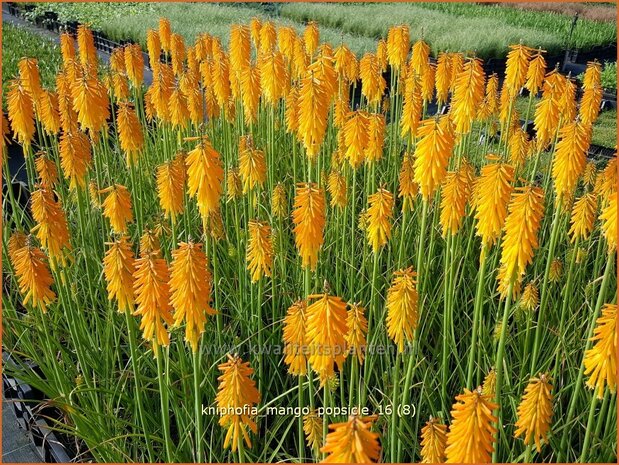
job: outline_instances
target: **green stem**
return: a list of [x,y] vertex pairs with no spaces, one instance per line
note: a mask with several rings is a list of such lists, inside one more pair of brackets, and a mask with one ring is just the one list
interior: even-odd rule
[[473,323],[469,353],[466,388],[472,389],[473,378],[475,373],[475,357],[477,349],[478,341],[477,341],[480,323],[483,310],[484,290],[484,282],[485,278],[487,246],[483,244],[482,248],[480,262],[480,267],[478,273],[477,287],[474,305],[473,316]]
[[167,462],[172,463],[172,442],[170,432],[169,398],[168,387],[164,379],[164,371],[161,359],[162,355],[161,347],[159,345],[155,344],[158,382],[160,394],[161,417],[164,434],[166,457]]

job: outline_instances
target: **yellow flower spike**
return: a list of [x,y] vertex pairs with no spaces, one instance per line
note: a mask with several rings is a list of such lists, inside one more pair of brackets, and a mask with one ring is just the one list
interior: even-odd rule
[[162,48],[165,53],[170,53],[171,49],[171,38],[172,34],[170,21],[164,17],[160,17],[158,24],[158,31],[160,38]]
[[368,201],[369,206],[367,210],[368,218],[367,236],[370,243],[375,254],[386,245],[391,235],[391,222],[393,218],[393,209],[394,203],[393,196],[390,192],[383,188],[379,188],[376,193],[369,196]]
[[282,337],[284,342],[284,361],[288,367],[288,372],[293,375],[302,376],[307,373],[307,348],[308,344],[307,333],[307,301],[300,300],[293,303],[288,309],[283,322],[283,333]]
[[120,47],[114,49],[110,55],[109,64],[110,62],[110,70],[118,74],[127,74],[127,69],[125,61],[125,47]]
[[75,60],[76,56],[76,52],[74,39],[72,35],[67,32],[63,32],[60,36],[60,46],[63,64]]
[[398,197],[403,199],[403,205],[402,207],[403,211],[408,211],[412,210],[414,201],[418,191],[418,186],[414,179],[414,158],[412,154],[406,151],[403,158],[401,168],[399,174],[399,190]]
[[252,42],[257,51],[260,47],[260,33],[262,26],[261,20],[257,17],[253,17],[250,21],[249,25],[250,29],[250,33]]
[[316,78],[312,72],[302,79],[298,101],[298,116],[299,120],[298,131],[306,151],[308,158],[312,161],[316,159],[326,132],[327,120],[329,108],[329,98],[327,89],[325,84]]
[[324,241],[325,215],[325,199],[324,192],[314,183],[306,183],[297,185],[297,190],[294,201],[294,209],[292,216],[294,227],[295,243],[300,255],[302,259],[302,267],[308,267],[312,270],[315,270],[318,258],[318,252]]
[[208,260],[202,249],[202,244],[180,242],[178,248],[172,251],[172,262],[170,266],[170,302],[174,310],[174,326],[178,327],[185,322],[185,339],[189,344],[193,352],[197,352],[200,337],[204,330],[208,315],[214,315],[218,312],[210,306],[212,278],[208,266]]
[[298,94],[299,90],[297,86],[293,86],[286,97],[285,102],[285,110],[286,132],[290,134],[294,134],[297,133],[299,121],[298,118]]
[[160,59],[162,51],[162,45],[159,32],[157,30],[149,29],[146,35],[146,41],[150,67],[156,72],[157,69],[160,63]]
[[591,131],[589,127],[579,122],[575,122],[567,125],[562,128],[559,133],[559,141],[556,146],[555,152],[552,164],[552,174],[556,197],[560,199],[573,193],[586,164],[586,158],[591,136]]
[[19,79],[21,84],[33,100],[35,102],[35,106],[38,105],[38,100],[43,90],[41,86],[41,80],[39,70],[38,61],[34,58],[21,58],[18,63]]
[[80,24],[77,29],[77,43],[78,45],[80,62],[84,68],[88,67],[96,70],[98,63],[98,58],[93,35],[90,29],[82,24]]
[[386,87],[386,82],[382,75],[381,69],[376,55],[367,52],[360,61],[359,68],[359,73],[362,83],[361,91],[363,95],[371,105],[379,105]]
[[61,135],[59,146],[59,151],[62,170],[65,178],[69,180],[69,186],[72,191],[79,187],[85,187],[86,175],[92,160],[91,146],[88,137],[82,132],[76,129],[76,132],[66,132]]
[[270,21],[265,21],[260,29],[260,38],[259,47],[260,57],[273,52],[275,48],[277,40],[277,32],[274,23]]
[[613,195],[617,192],[617,187],[618,181],[617,176],[618,172],[617,167],[617,159],[616,154],[609,161],[601,174],[600,183],[600,187],[597,193],[602,198],[603,202],[608,202]]
[[585,166],[583,173],[583,183],[587,186],[594,186],[597,173],[597,169],[594,161],[589,161]]
[[488,396],[488,398],[493,399],[496,394],[496,371],[494,367],[486,374],[482,386],[482,393],[484,396]]
[[316,300],[307,307],[307,329],[306,334],[308,349],[308,361],[311,367],[319,376],[321,387],[334,375],[334,366],[336,363],[341,370],[346,356],[346,336],[347,332],[346,321],[346,304],[341,298],[324,293],[319,295],[310,295],[307,299]]
[[461,72],[456,75],[455,81],[455,85],[453,90],[452,105],[450,112],[455,127],[455,131],[460,134],[466,134],[470,132],[472,123],[476,116],[476,110],[484,99],[485,91],[485,76],[481,60],[474,58],[468,60],[464,65]]
[[352,113],[348,120],[345,124],[343,130],[347,149],[344,155],[348,160],[351,167],[355,170],[363,163],[365,155],[365,150],[369,141],[369,118],[366,112],[359,110]]
[[578,114],[579,114],[580,119],[584,124],[591,125],[596,121],[600,111],[600,106],[603,95],[603,89],[600,85],[590,89],[585,89],[582,96]]
[[346,179],[339,171],[333,170],[329,173],[327,188],[331,198],[329,203],[332,207],[341,209],[345,207],[347,203],[347,186]]
[[348,331],[346,335],[347,349],[347,355],[352,354],[352,356],[356,356],[360,364],[363,364],[367,344],[366,337],[368,329],[368,322],[365,314],[365,310],[360,303],[352,303],[348,311],[346,322]]
[[27,92],[26,88],[17,81],[12,81],[9,85],[9,91],[7,97],[8,118],[11,124],[11,128],[19,143],[27,147],[31,144],[35,132],[34,111],[33,100]]
[[303,33],[303,38],[305,45],[305,51],[311,58],[318,47],[320,36],[319,32],[318,25],[315,21],[309,21]]
[[219,385],[215,401],[222,414],[218,424],[227,430],[223,446],[226,450],[229,446],[234,453],[240,445],[240,441],[244,440],[247,447],[251,448],[252,444],[247,429],[257,434],[257,426],[253,417],[252,410],[260,401],[260,394],[251,378],[253,371],[248,362],[244,362],[236,355],[228,355],[225,363],[219,364],[218,368],[222,373],[218,378]]
[[606,386],[613,395],[616,391],[617,367],[616,352],[617,354],[617,339],[616,328],[617,304],[605,304],[602,310],[602,314],[596,321],[596,326],[591,340],[593,344],[591,348],[587,350],[584,356],[584,374],[589,377],[586,383],[588,387],[596,390],[597,397],[602,400]]
[[134,301],[134,286],[135,258],[131,246],[127,236],[123,235],[112,243],[106,244],[110,246],[106,252],[103,262],[103,269],[105,278],[107,285],[108,298],[110,301],[115,300],[118,306],[118,311],[122,312],[133,309]]
[[169,113],[170,121],[174,129],[186,129],[189,123],[190,115],[186,96],[184,94],[179,87],[175,87],[170,95],[169,102]]
[[421,431],[421,463],[444,463],[446,458],[445,454],[447,426],[445,425],[437,418],[430,417]]
[[140,88],[144,81],[143,71],[144,69],[144,61],[141,47],[137,44],[132,44],[125,46],[124,51],[125,64],[127,75],[135,88]]
[[465,209],[471,193],[471,185],[465,168],[461,167],[458,171],[449,172],[444,180],[441,195],[441,209],[439,221],[442,228],[442,236],[446,237],[448,233],[454,236],[461,227],[465,214]]
[[212,214],[219,210],[219,203],[223,188],[222,183],[224,174],[219,153],[213,147],[208,139],[203,138],[193,150],[189,152],[186,158],[188,194],[196,199],[199,211],[203,219],[207,218]]
[[170,49],[171,63],[173,71],[176,76],[180,76],[184,69],[184,61],[186,57],[186,49],[183,37],[179,34],[175,33],[172,33],[170,39]]
[[379,440],[379,434],[371,431],[372,424],[376,417],[363,417],[355,415],[349,417],[347,422],[338,423],[329,425],[330,432],[327,435],[325,444],[320,450],[328,455],[322,463],[373,463],[378,461],[380,456],[381,448]]
[[265,102],[271,105],[276,105],[279,100],[283,96],[285,77],[286,73],[283,55],[279,52],[272,52],[261,56],[259,64],[262,94]]
[[118,134],[121,148],[125,153],[127,157],[127,165],[132,166],[136,164],[138,160],[138,156],[144,145],[144,137],[142,128],[135,109],[128,102],[122,102],[118,104],[117,117],[117,122]]
[[507,55],[505,77],[505,84],[509,94],[513,98],[518,94],[527,81],[527,77],[529,65],[531,58],[531,50],[527,47],[521,44],[510,45],[510,50]]
[[415,182],[419,185],[419,189],[423,197],[424,201],[429,202],[434,193],[445,177],[449,160],[452,154],[455,141],[455,138],[452,124],[448,115],[435,118],[424,120],[418,130],[418,141],[415,148],[414,177]]
[[271,227],[266,223],[255,220],[250,220],[248,226],[249,234],[246,259],[247,261],[247,268],[250,272],[252,282],[256,282],[264,276],[271,276],[271,270],[273,259],[273,240],[271,232]]
[[113,231],[119,233],[127,233],[127,224],[133,221],[131,196],[128,190],[125,186],[119,184],[115,184],[99,192],[107,195],[102,204],[103,208],[103,215],[110,221],[110,225]]
[[434,94],[434,87],[436,70],[436,66],[433,64],[429,64],[426,70],[422,76],[421,83],[421,95],[424,103],[428,103],[432,101]]
[[253,147],[253,142],[250,135],[246,136],[242,136],[239,140],[239,172],[243,185],[243,192],[244,194],[252,191],[257,188],[261,188],[266,180],[266,161],[264,152]]
[[608,204],[602,211],[600,215],[600,219],[602,222],[602,232],[608,244],[608,254],[613,253],[617,248],[617,236],[618,232],[617,225],[617,194],[615,191],[608,199]]
[[230,167],[226,174],[226,179],[227,197],[229,201],[233,201],[241,196],[242,190],[242,186],[241,179],[239,175],[239,170],[235,167]]
[[215,58],[212,63],[211,73],[214,93],[218,103],[219,107],[224,108],[231,96],[231,89],[229,76],[230,76],[228,57],[223,53]]
[[310,59],[305,50],[305,43],[302,37],[297,36],[294,46],[294,51],[292,67],[293,75],[294,79],[298,79],[305,75]]
[[46,189],[53,189],[55,185],[58,181],[58,174],[55,162],[51,159],[44,153],[40,153],[37,157],[35,161],[35,165],[36,171],[42,187]]
[[473,194],[474,199],[476,226],[476,235],[481,237],[482,247],[490,248],[499,237],[508,212],[507,207],[513,189],[514,169],[510,164],[491,163],[482,167],[480,175],[475,185]]
[[509,212],[505,222],[500,263],[505,267],[505,279],[507,283],[514,279],[521,277],[524,273],[526,268],[532,261],[534,253],[538,246],[538,233],[544,213],[544,194],[541,188],[530,186],[518,188],[513,195],[508,208]]
[[550,383],[549,374],[541,374],[538,378],[536,377],[530,379],[518,408],[518,418],[515,424],[516,428],[514,435],[516,438],[523,435],[525,445],[531,445],[534,441],[538,454],[541,450],[541,440],[548,442],[547,436],[551,426],[553,397],[552,392],[553,387]]
[[277,32],[278,48],[283,55],[288,65],[293,61],[294,57],[294,47],[297,36],[297,32],[293,27],[283,26],[279,26]]
[[77,79],[72,88],[73,103],[73,107],[77,114],[78,121],[84,130],[88,130],[92,133],[97,133],[107,128],[107,120],[110,114],[109,105],[109,100],[106,89],[98,79],[95,71],[89,71]]
[[529,152],[529,145],[530,143],[528,133],[518,126],[514,130],[509,137],[509,146],[508,144],[510,162],[514,167],[515,169],[524,166],[526,160]]
[[533,282],[529,282],[525,287],[520,300],[520,305],[526,310],[530,312],[534,311],[538,307],[539,303],[539,292],[537,286]]
[[551,263],[549,273],[549,281],[555,284],[560,282],[563,272],[563,262],[559,258],[555,258]]
[[384,114],[372,113],[368,115],[368,124],[367,128],[368,134],[368,140],[364,152],[365,159],[370,162],[377,162],[381,160],[383,155],[383,150],[385,138],[386,126]]
[[536,95],[542,87],[546,71],[546,62],[542,54],[542,50],[538,50],[534,57],[530,60],[527,71],[526,80],[524,86],[531,94]]
[[437,59],[437,64],[435,76],[435,80],[436,96],[438,105],[441,106],[447,102],[451,85],[452,77],[452,61],[450,55],[444,52],[440,52]]
[[400,120],[400,134],[405,139],[416,136],[418,128],[421,122],[423,107],[423,101],[421,84],[418,78],[414,73],[410,73],[405,80],[404,99],[401,119]]
[[56,300],[56,295],[50,287],[54,282],[48,266],[46,262],[46,257],[42,250],[29,244],[26,239],[26,244],[22,247],[16,250],[13,257],[16,277],[18,281],[20,292],[23,297],[23,306],[30,305],[35,308],[40,308],[45,314],[48,306]]
[[18,251],[27,245],[27,236],[22,232],[16,229],[11,235],[8,241],[7,252],[12,266],[15,267],[17,252]]
[[283,218],[287,216],[288,212],[288,203],[287,196],[285,188],[283,184],[278,182],[278,184],[274,188],[272,193],[271,202],[271,210],[273,216],[279,218]]
[[[347,93],[343,93],[337,97],[336,96],[334,107],[334,112],[333,116],[334,120],[334,126],[340,130],[344,128],[345,124],[349,119],[351,115],[351,110],[349,101],[349,97]],[[342,134],[344,132],[340,131]]]
[[429,66],[429,62],[430,48],[428,44],[422,40],[418,40],[413,46],[411,52],[411,56],[409,64],[409,72],[413,72],[415,74],[419,77],[424,77],[427,70]]
[[186,155],[184,152],[180,152],[172,161],[166,162],[157,167],[156,177],[157,193],[160,205],[166,216],[175,222],[177,216],[184,210],[184,194],[186,175],[185,159]]
[[303,417],[303,429],[305,434],[308,447],[314,451],[319,453],[319,449],[322,447],[323,441],[323,420],[316,412],[314,408],[308,414]]
[[400,70],[406,62],[410,46],[410,36],[409,27],[405,25],[401,25],[399,26],[392,26],[389,30],[387,36],[387,56],[390,66],[396,70]]
[[569,232],[572,244],[578,239],[587,240],[593,230],[595,222],[598,204],[596,195],[590,192],[584,194],[574,202],[571,215],[571,226]]
[[42,187],[32,192],[31,203],[31,211],[36,224],[32,231],[40,242],[42,246],[47,252],[50,258],[50,263],[53,269],[57,263],[65,264],[65,256],[62,249],[71,250],[70,237],[66,216],[59,201],[55,199],[54,193],[49,189]]
[[564,91],[560,97],[558,104],[559,104],[559,112],[561,117],[561,121],[572,121],[576,118],[577,112],[576,90],[577,91],[576,85],[571,79],[567,79],[566,82]]
[[413,342],[415,329],[417,328],[419,315],[418,310],[418,297],[416,275],[411,266],[407,269],[396,271],[391,285],[387,292],[386,304],[387,310],[387,317],[386,321],[387,333],[397,346],[399,352],[402,353],[405,347],[405,343]]
[[257,66],[251,66],[241,77],[241,84],[244,118],[246,124],[250,124],[256,121],[261,92],[260,87],[260,73]]
[[464,393],[457,396],[451,412],[452,420],[450,428],[447,434],[446,463],[487,463],[491,461],[491,455],[494,449],[495,438],[494,436],[497,431],[494,425],[498,419],[491,413],[499,407],[491,401],[491,397],[481,394],[481,387],[473,391],[464,388]]
[[157,231],[152,229],[146,229],[140,238],[139,246],[140,252],[140,256],[143,257],[151,253],[158,254],[160,253],[160,244],[159,235]]
[[540,102],[536,104],[536,108],[534,116],[534,127],[539,145],[541,149],[545,148],[551,141],[555,134],[559,121],[559,108],[558,103],[552,96],[542,97]]
[[42,90],[38,98],[38,116],[46,133],[50,135],[55,135],[59,132],[61,125],[61,120],[59,110],[59,102],[56,94],[46,90]]

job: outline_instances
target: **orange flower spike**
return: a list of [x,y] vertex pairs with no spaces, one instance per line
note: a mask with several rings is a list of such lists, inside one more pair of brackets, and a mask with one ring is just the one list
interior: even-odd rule
[[550,383],[549,374],[542,374],[537,378],[531,378],[525,389],[521,402],[518,407],[518,418],[515,424],[516,428],[513,436],[518,437],[524,435],[524,444],[531,445],[534,441],[538,454],[541,450],[541,440],[548,441],[547,436],[551,426],[553,397],[552,392],[553,387]]
[[574,202],[571,215],[571,226],[569,232],[572,244],[579,239],[587,240],[594,228],[598,203],[596,194],[590,192],[584,194]]
[[405,81],[404,100],[402,114],[400,121],[401,135],[404,139],[417,136],[417,131],[420,124],[423,110],[423,98],[421,84],[418,78],[414,73],[409,73]]
[[347,355],[350,354],[356,356],[360,364],[363,364],[367,342],[366,337],[368,329],[368,322],[365,313],[365,309],[358,303],[350,304],[350,308],[347,313],[347,318],[346,322],[348,330],[346,335],[347,349]]
[[257,120],[258,110],[260,99],[261,90],[260,87],[260,72],[258,66],[253,66],[248,69],[246,73],[242,74],[241,79],[241,90],[245,123],[249,125]]
[[391,285],[387,292],[386,306],[387,308],[387,314],[386,325],[388,335],[394,342],[401,354],[405,348],[405,344],[413,341],[419,318],[417,285],[416,274],[410,266],[409,268],[395,272]]
[[452,61],[450,55],[444,52],[440,52],[438,56],[435,77],[436,98],[439,105],[443,105],[447,102],[451,85],[452,77]]
[[45,255],[41,249],[34,247],[28,243],[14,252],[14,267],[20,291],[23,297],[23,306],[30,305],[35,308],[40,308],[45,314],[48,306],[56,300],[56,295],[51,288],[54,281],[47,264]]
[[180,76],[184,70],[184,63],[186,56],[186,49],[184,40],[181,35],[173,32],[171,36],[170,51],[173,72],[176,76]]
[[[222,373],[218,378],[219,386],[215,401],[219,409],[222,413],[219,422],[220,426],[228,429],[223,444],[224,449],[230,447],[233,453],[240,446],[243,439],[250,449],[252,445],[247,429],[257,434],[257,426],[252,415],[248,414],[260,402],[260,394],[251,378],[253,371],[248,362],[244,362],[237,356],[228,355],[228,360],[217,367]],[[248,413],[233,413],[240,410]]]
[[527,71],[526,81],[524,86],[531,94],[536,95],[542,87],[546,71],[546,62],[540,50],[536,54],[530,62]]
[[163,17],[159,19],[158,27],[158,31],[161,43],[161,46],[164,52],[170,53],[171,49],[172,42],[171,35],[172,37],[171,26],[170,21],[166,18]]
[[104,274],[107,285],[108,299],[117,301],[119,313],[128,310],[133,310],[134,300],[134,286],[135,259],[128,236],[124,235],[110,244],[103,260],[103,266]]
[[82,75],[72,87],[73,107],[77,114],[79,122],[83,130],[88,130],[93,133],[97,133],[105,129],[109,115],[109,99],[106,89],[98,79],[95,72],[91,71]]
[[330,432],[327,434],[325,446],[321,448],[321,452],[328,454],[322,463],[372,463],[379,461],[381,448],[379,440],[379,434],[375,433],[370,430],[372,423],[376,417],[362,417],[354,415],[349,417],[348,421],[329,425]]
[[301,85],[298,100],[298,118],[299,120],[298,131],[306,151],[308,158],[312,161],[316,159],[326,132],[329,107],[329,97],[328,90],[325,84],[315,76],[313,72],[309,72],[301,81]]
[[202,244],[180,242],[178,248],[172,251],[172,262],[170,266],[170,301],[174,310],[174,326],[178,328],[184,321],[186,325],[185,332],[185,338],[195,354],[198,350],[200,337],[204,330],[208,315],[214,315],[218,312],[210,306],[212,278],[208,266],[208,260],[202,249]]
[[36,234],[37,239],[41,242],[42,247],[47,250],[52,268],[55,268],[56,263],[65,264],[65,257],[62,249],[71,250],[70,235],[66,216],[59,201],[55,199],[53,191],[45,188],[41,188],[34,191],[31,198],[31,209],[36,225],[31,231]]
[[59,103],[57,95],[47,90],[42,90],[39,96],[38,105],[38,116],[46,133],[50,135],[55,135],[59,132],[61,125],[61,119],[59,111]]
[[428,119],[423,121],[418,131],[418,140],[415,151],[414,172],[414,179],[417,184],[425,201],[428,202],[432,197],[436,189],[443,180],[446,174],[448,162],[452,154],[455,141],[455,137],[449,116],[445,115],[440,117]]
[[339,297],[331,296],[326,293],[319,295],[311,295],[307,298],[315,301],[307,307],[307,330],[306,335],[308,343],[309,363],[312,368],[319,376],[321,387],[334,375],[334,364],[342,368],[346,355],[346,341],[345,337],[347,333],[346,318],[346,303]]
[[449,172],[445,178],[443,185],[441,196],[441,210],[439,219],[442,229],[443,238],[448,234],[455,235],[461,227],[466,211],[466,205],[469,199],[471,192],[471,186],[468,178],[465,169],[461,168],[457,171]]
[[265,21],[260,29],[260,35],[259,50],[261,57],[274,51],[277,41],[277,32],[274,23],[270,21]]
[[295,243],[302,259],[302,266],[315,270],[317,264],[318,252],[324,241],[325,215],[325,203],[324,192],[314,183],[298,184],[294,202],[294,210],[292,214],[294,226]]
[[422,437],[421,444],[422,448],[420,453],[422,458],[421,463],[444,463],[446,458],[445,454],[447,426],[445,425],[437,418],[430,417],[430,419],[422,429],[421,435]]
[[12,130],[18,141],[26,147],[30,146],[34,136],[35,130],[34,111],[33,100],[27,92],[25,87],[21,85],[18,81],[12,81],[9,85],[9,90],[7,98],[8,119],[10,120]]
[[35,161],[35,168],[39,179],[42,186],[46,189],[52,189],[58,181],[58,173],[55,162],[51,159],[44,153],[40,153]]
[[188,191],[189,195],[195,197],[197,201],[198,208],[203,219],[207,218],[219,209],[219,203],[223,189],[222,183],[224,174],[219,153],[215,150],[207,139],[203,138],[193,150],[189,152],[186,158]]
[[346,178],[339,172],[335,170],[332,170],[329,175],[328,179],[327,188],[331,198],[330,203],[331,207],[343,209],[347,203],[347,187]]
[[497,431],[494,425],[498,419],[491,413],[499,407],[492,402],[490,396],[483,395],[480,388],[473,391],[465,389],[463,394],[456,396],[456,402],[453,406],[451,412],[452,420],[450,428],[447,434],[446,463],[486,463],[491,461],[491,455],[494,449],[495,438],[494,436]]
[[559,132],[559,141],[556,146],[552,166],[552,176],[554,183],[555,193],[558,200],[572,194],[585,167],[587,159],[587,153],[591,138],[591,131],[590,127],[579,122],[574,122],[563,127]]
[[315,21],[309,21],[303,33],[303,37],[305,45],[305,51],[311,58],[318,47],[320,36],[319,32],[318,25]]
[[77,29],[77,43],[78,45],[80,62],[84,68],[91,68],[91,70],[96,70],[98,63],[98,58],[93,35],[90,29],[82,24],[80,24]]
[[165,163],[157,167],[156,179],[157,187],[157,192],[161,208],[166,216],[174,223],[177,217],[184,209],[184,193],[186,177],[185,157],[185,153],[179,153],[173,160]]
[[393,217],[393,210],[394,202],[393,195],[388,191],[380,187],[377,192],[369,196],[368,200],[369,206],[367,210],[368,220],[367,234],[369,243],[370,243],[375,254],[383,247],[387,244],[390,237]]
[[602,222],[602,227],[601,225],[602,232],[607,242],[609,254],[617,250],[617,237],[618,233],[617,224],[617,194],[615,191],[608,199],[608,204],[602,211],[599,218]]
[[118,104],[117,117],[117,125],[118,133],[121,149],[125,152],[127,159],[127,165],[132,166],[136,164],[138,160],[138,156],[144,145],[144,135],[135,109],[126,102],[122,102]]
[[62,170],[65,178],[69,180],[69,186],[72,191],[79,187],[84,187],[86,182],[86,174],[89,168],[92,158],[91,147],[89,139],[83,132],[77,130],[74,132],[65,132],[61,135],[59,149]]
[[400,70],[406,62],[410,46],[410,36],[409,27],[405,25],[401,25],[399,26],[392,26],[389,30],[387,36],[387,56],[389,64],[396,70]]
[[412,47],[411,56],[409,64],[409,70],[421,78],[423,78],[429,67],[429,62],[430,48],[428,44],[422,40],[418,40]]
[[466,134],[470,132],[472,124],[476,116],[477,109],[483,100],[485,89],[484,85],[485,81],[485,76],[481,60],[477,59],[470,59],[465,63],[461,72],[456,75],[455,86],[453,91],[451,115],[455,126],[455,131],[460,134]]
[[69,33],[63,32],[60,36],[60,46],[62,58],[63,63],[66,64],[71,61],[75,60],[76,56],[75,44],[74,39]]
[[343,129],[345,137],[346,149],[345,156],[348,160],[351,167],[355,170],[362,164],[365,155],[365,151],[369,141],[369,118],[366,112],[359,110],[352,113],[348,120],[345,124]]
[[130,45],[127,45],[124,50],[125,65],[127,74],[131,82],[135,88],[140,88],[144,81],[143,73],[144,69],[144,61],[141,48],[138,44],[134,44]]
[[251,275],[251,282],[257,282],[264,276],[271,276],[271,270],[273,262],[273,238],[271,232],[271,227],[266,223],[255,220],[250,220],[248,225],[249,235],[246,258],[247,264],[247,268]]
[[307,339],[307,301],[300,300],[293,303],[289,308],[283,322],[283,331],[282,335],[284,343],[284,361],[288,367],[288,372],[293,375],[300,376],[306,375],[307,371],[307,354],[306,349],[308,344]]
[[147,50],[149,58],[149,63],[154,72],[157,72],[158,67],[160,63],[160,59],[162,51],[162,45],[161,41],[160,36],[157,30],[149,29],[147,32]]
[[41,93],[42,93],[41,80],[39,70],[38,61],[34,58],[23,58],[18,61],[19,79],[21,84],[36,104]]
[[362,58],[359,65],[359,74],[361,79],[362,85],[361,91],[368,101],[369,104],[376,105],[380,103],[386,87],[386,82],[382,75],[379,63],[375,54],[370,53],[366,53]]
[[283,55],[279,52],[271,52],[262,56],[259,64],[262,94],[265,101],[271,105],[276,105],[279,100],[283,95],[285,76],[285,67]]
[[131,196],[128,190],[125,186],[118,184],[113,185],[99,192],[107,195],[102,204],[103,208],[103,215],[110,221],[110,225],[113,231],[117,233],[126,233],[128,223],[132,222],[133,218]]
[[[156,346],[169,346],[169,335],[165,325],[170,326],[173,322],[171,311],[169,280],[169,270],[166,261],[159,256],[159,251],[151,251],[141,250],[141,257],[134,261],[135,268],[133,277],[135,302],[137,305],[134,315],[141,317],[140,326],[144,339],[150,341]],[[154,351],[155,356],[158,351]]]
[[504,224],[504,235],[502,243],[501,266],[505,267],[505,283],[509,282],[524,275],[527,266],[532,262],[534,253],[538,246],[538,233],[544,213],[544,194],[542,188],[527,186],[518,189],[513,195],[509,205],[509,213]]
[[595,389],[598,399],[603,399],[606,386],[613,395],[616,391],[617,367],[616,352],[616,346],[617,337],[616,328],[617,304],[605,304],[602,310],[601,316],[597,319],[593,337],[590,339],[593,343],[592,347],[585,352],[584,361],[584,365],[585,369],[584,374],[589,377],[586,383],[589,388]]
[[531,52],[529,48],[521,44],[516,45],[510,45],[510,50],[507,55],[505,77],[505,84],[509,94],[513,98],[519,93],[522,88],[526,84],[529,65],[531,58]]

